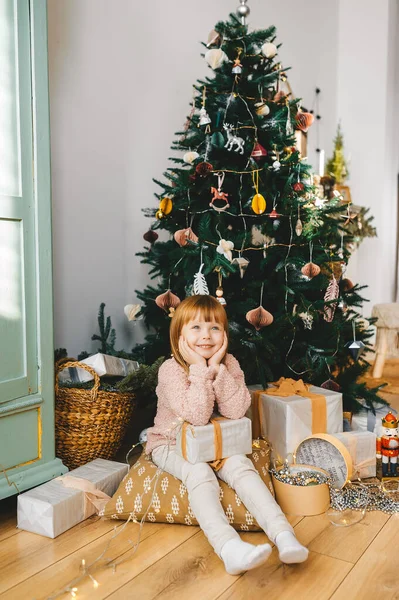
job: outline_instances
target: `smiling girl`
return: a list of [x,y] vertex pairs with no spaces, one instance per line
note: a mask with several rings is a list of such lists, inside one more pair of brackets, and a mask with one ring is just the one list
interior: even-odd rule
[[249,459],[244,454],[228,457],[221,468],[216,472],[206,463],[191,464],[175,452],[175,441],[178,428],[184,420],[195,426],[208,424],[215,408],[222,416],[232,419],[239,419],[244,416],[250,404],[250,395],[246,387],[243,373],[237,361],[231,354],[227,354],[228,338],[228,324],[225,310],[214,297],[204,295],[187,297],[177,308],[171,322],[170,339],[173,358],[166,361],[160,368],[157,387],[158,405],[153,428],[148,430],[146,450],[155,464],[182,481],[187,489],[192,510],[199,524],[215,551],[222,560],[228,573],[235,574],[257,567],[266,561],[272,550],[270,544],[254,545],[242,541],[236,531],[231,527],[220,503],[218,477],[232,487],[270,539],[278,548],[280,560],[285,563],[304,562],[308,556],[308,550],[297,541],[292,528]]

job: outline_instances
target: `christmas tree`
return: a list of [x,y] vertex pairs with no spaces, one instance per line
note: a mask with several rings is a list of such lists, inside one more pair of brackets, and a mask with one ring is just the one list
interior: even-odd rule
[[[358,311],[363,303],[362,288],[343,277],[349,256],[351,212],[338,193],[329,200],[318,197],[310,166],[297,148],[297,136],[305,134],[314,116],[301,110],[300,100],[292,96],[287,85],[287,71],[278,60],[275,27],[250,32],[244,20],[231,14],[227,22],[218,22],[204,47],[204,58],[211,70],[211,76],[195,83],[192,106],[183,131],[178,133],[172,149],[181,151],[181,157],[171,159],[172,165],[165,171],[163,180],[154,180],[159,186],[158,207],[144,210],[154,221],[144,238],[149,244],[139,255],[157,283],[136,294],[142,302],[145,322],[151,330],[145,342],[133,350],[137,359],[148,364],[170,353],[168,337],[170,318],[180,299],[194,293],[212,293],[225,305],[230,325],[229,351],[240,361],[248,384],[273,382],[283,376],[303,379],[314,384],[342,390],[346,410],[358,410],[362,403],[370,407],[377,398],[377,388],[370,390],[359,380],[370,365],[359,355],[369,344],[372,333]],[[158,241],[157,229],[170,233],[169,241]]]
[[327,161],[326,170],[329,175],[334,178],[336,184],[340,185],[344,185],[345,181],[349,175],[346,160],[344,154],[344,147],[343,136],[340,123],[338,125],[336,136],[334,140],[334,147],[333,156]]

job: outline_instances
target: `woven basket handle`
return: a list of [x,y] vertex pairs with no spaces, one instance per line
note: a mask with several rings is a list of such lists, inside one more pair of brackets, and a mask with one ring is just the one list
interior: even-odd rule
[[70,367],[77,367],[85,370],[89,372],[94,378],[94,385],[91,391],[92,400],[96,400],[100,384],[100,378],[95,370],[90,366],[78,361],[66,361],[68,362],[59,361],[56,365],[55,389],[55,393],[58,394],[59,385],[58,376],[59,372]]

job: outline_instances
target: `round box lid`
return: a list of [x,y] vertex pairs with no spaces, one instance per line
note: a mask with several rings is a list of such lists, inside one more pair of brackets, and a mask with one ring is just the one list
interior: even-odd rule
[[301,442],[298,446],[294,455],[296,463],[311,465],[324,469],[330,474],[334,486],[342,488],[352,475],[353,466],[351,457],[347,449],[338,439],[331,435],[327,434],[314,434]]

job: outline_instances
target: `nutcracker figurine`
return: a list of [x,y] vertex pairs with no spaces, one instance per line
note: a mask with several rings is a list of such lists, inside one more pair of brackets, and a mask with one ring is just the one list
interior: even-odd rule
[[382,436],[377,439],[377,458],[382,458],[382,474],[383,478],[388,477],[398,477],[397,465],[399,452],[399,421],[390,411],[382,420]]

